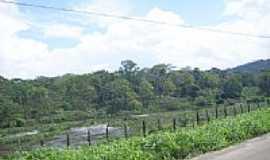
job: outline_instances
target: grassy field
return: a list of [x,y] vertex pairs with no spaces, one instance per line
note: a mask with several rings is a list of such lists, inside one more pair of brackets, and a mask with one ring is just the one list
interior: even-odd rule
[[[125,123],[128,127],[130,132],[128,136],[142,136],[142,121],[145,121],[147,133],[152,133],[162,129],[168,130],[173,128],[173,119],[175,119],[176,124],[175,124],[177,128],[184,127],[191,127],[195,124],[196,126],[197,117],[196,112],[192,111],[175,111],[171,112],[153,113],[145,115],[130,115],[110,117],[89,117],[83,116],[84,120],[76,119],[78,120],[68,120],[56,122],[46,123],[34,124],[24,127],[14,128],[0,129],[0,143],[5,144],[17,150],[30,150],[34,147],[35,148],[40,142],[40,140],[49,141],[55,136],[58,135],[68,133],[69,129],[75,127],[88,127],[92,125],[99,124],[104,124],[109,123],[110,126],[119,128],[123,128]],[[207,119],[207,113],[210,119],[216,119],[216,112],[215,108],[205,108],[198,111],[201,124],[206,123]],[[240,104],[232,106],[226,106],[228,116],[234,115],[234,107],[237,114],[241,113],[241,109],[239,105]],[[224,106],[218,106],[218,112],[219,118],[225,118]],[[33,131],[38,131],[38,133],[31,135],[18,136],[18,134]],[[68,113],[67,115],[63,115],[60,117],[75,117],[75,115],[70,115],[73,113]],[[247,112],[247,105],[243,105],[243,112]],[[251,108],[252,110],[256,109],[257,105],[252,105]],[[76,113],[76,117],[80,117],[80,114]],[[265,106],[265,103],[262,103],[261,106]],[[112,139],[115,137],[109,137]]]
[[[197,117],[196,112],[192,111],[175,111],[173,112],[169,112],[155,113],[144,115],[130,115],[110,117],[100,117],[94,118],[92,117],[84,119],[86,120],[63,121],[56,123],[34,124],[30,126],[26,127],[14,128],[0,129],[0,140],[1,144],[5,144],[17,150],[30,150],[40,144],[40,140],[49,141],[56,135],[64,134],[68,133],[69,129],[75,127],[86,127],[97,124],[105,124],[109,122],[109,125],[114,127],[123,128],[124,124],[128,125],[129,131],[129,137],[142,135],[142,121],[145,121],[147,133],[154,133],[160,130],[172,130],[173,126],[173,118],[176,122],[176,128],[187,127],[192,127],[197,125]],[[200,123],[203,124],[207,122],[207,113],[210,120],[216,119],[216,108],[206,108],[198,110],[198,115],[200,119]],[[241,110],[240,103],[232,106],[226,106],[226,110],[228,116],[231,116],[245,112],[248,112],[248,108],[246,104],[242,104],[242,112]],[[225,106],[218,106],[218,118],[225,118],[224,108]],[[32,135],[16,136],[21,133],[22,133],[35,131],[36,129],[39,133]],[[250,108],[251,110],[255,110],[258,108],[257,104],[253,104]],[[259,107],[265,107],[267,103],[261,103]],[[110,137],[111,141],[115,137]],[[102,139],[100,142],[101,143],[105,142]],[[105,140],[105,134],[104,137]]]
[[26,160],[30,159],[41,160],[45,159],[48,160],[105,160],[135,160],[143,159],[147,160],[172,159],[183,159],[187,158],[210,151],[217,150],[233,144],[238,143],[244,140],[261,135],[270,131],[270,109],[262,109],[260,110],[254,111],[233,117],[229,117],[219,120],[215,120],[203,125],[192,128],[188,127],[179,129],[173,132],[172,130],[162,131],[149,135],[145,138],[141,137],[133,137],[126,140],[122,139],[105,144],[100,144],[89,147],[87,146],[83,146],[78,149],[63,149],[43,148],[28,152],[18,153],[6,158],[10,160]]

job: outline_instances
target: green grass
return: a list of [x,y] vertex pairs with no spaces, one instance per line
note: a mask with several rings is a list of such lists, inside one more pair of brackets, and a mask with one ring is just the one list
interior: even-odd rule
[[138,137],[134,137],[127,140],[120,140],[112,142],[108,144],[100,144],[95,146],[87,147],[85,146],[78,149],[58,149],[46,148],[34,150],[34,151],[18,153],[5,158],[11,160],[68,160],[143,160],[163,160],[183,159],[187,158],[210,151],[218,150],[227,146],[270,132],[270,109],[263,109],[261,110],[252,112],[236,116],[237,117],[229,117],[221,120],[217,120],[193,129],[189,128],[180,129],[175,132],[169,131],[161,132],[147,136],[146,138]]
[[[129,136],[141,136],[142,123],[143,119],[146,123],[147,127],[147,132],[157,132],[158,128],[157,120],[160,119],[161,127],[164,129],[172,128],[172,117],[177,119],[177,127],[182,127],[185,118],[187,125],[192,126],[192,122],[194,122],[196,118],[194,111],[176,111],[172,112],[151,113],[146,117],[138,117],[131,115],[121,115],[110,117],[93,117],[85,118],[81,120],[77,118],[77,120],[72,120],[69,115],[75,115],[79,114],[78,117],[86,117],[76,112],[73,113],[67,112],[59,117],[70,117],[65,119],[62,121],[56,121],[53,119],[63,119],[61,118],[52,118],[51,121],[41,121],[44,123],[35,123],[33,122],[24,127],[18,127],[2,129],[0,127],[0,143],[8,146],[17,150],[30,150],[34,147],[35,148],[40,142],[40,140],[49,141],[56,135],[66,134],[70,128],[75,127],[81,127],[90,126],[96,124],[105,124],[109,122],[111,126],[121,128],[123,128],[125,122],[131,130]],[[29,135],[20,137],[16,136],[19,133],[30,132],[38,129],[38,134],[33,135]],[[205,111],[201,110],[200,113],[201,121],[206,120],[205,115]],[[219,113],[221,119],[223,116],[223,106],[219,106]],[[209,115],[213,118],[215,117],[213,107],[210,113],[209,111]],[[103,142],[102,139],[98,144]],[[114,139],[114,136],[109,138]],[[226,106],[229,108],[232,106]],[[45,118],[49,120],[49,117]]]

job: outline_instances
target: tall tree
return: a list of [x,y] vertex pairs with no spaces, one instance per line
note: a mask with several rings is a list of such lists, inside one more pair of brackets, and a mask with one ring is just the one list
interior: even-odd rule
[[139,68],[136,63],[130,60],[124,60],[126,61],[122,61],[121,64],[123,66],[121,66],[119,71],[122,76],[130,82],[134,84],[135,82],[136,84],[136,77],[137,73],[139,70]]

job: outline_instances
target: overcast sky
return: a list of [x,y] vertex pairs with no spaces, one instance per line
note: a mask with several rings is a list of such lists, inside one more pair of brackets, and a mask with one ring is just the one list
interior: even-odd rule
[[[0,75],[9,78],[34,78],[38,76],[55,76],[67,73],[87,73],[101,69],[114,70],[119,68],[121,60],[130,59],[135,61],[142,67],[149,67],[158,63],[168,63],[180,68],[188,66],[204,69],[215,67],[223,69],[259,59],[265,59],[270,58],[270,39],[263,39],[214,33],[210,32],[158,25],[93,16],[79,15],[40,9],[27,8],[0,3]],[[270,0],[146,0],[48,0],[16,0],[22,2],[93,11],[123,15],[168,22],[174,24],[183,24],[224,30],[254,34],[270,34]]]

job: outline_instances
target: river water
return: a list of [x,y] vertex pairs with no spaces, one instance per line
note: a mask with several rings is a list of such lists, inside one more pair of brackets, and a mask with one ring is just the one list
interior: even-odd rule
[[[72,128],[68,131],[65,133],[68,133],[70,138],[70,146],[75,147],[76,147],[80,146],[84,144],[88,144],[87,138],[88,136],[88,130],[90,131],[91,135],[91,143],[93,144],[98,143],[98,141],[103,139],[104,140],[106,136],[106,129],[107,125],[105,124],[99,124],[101,125],[97,125],[86,127]],[[66,134],[62,134],[57,136],[56,136],[51,140],[47,142],[45,142],[45,146],[50,147],[54,147],[61,148],[66,147],[67,143],[67,138]],[[119,138],[124,136],[124,132],[122,128],[108,127],[108,131],[110,139],[111,138]]]

